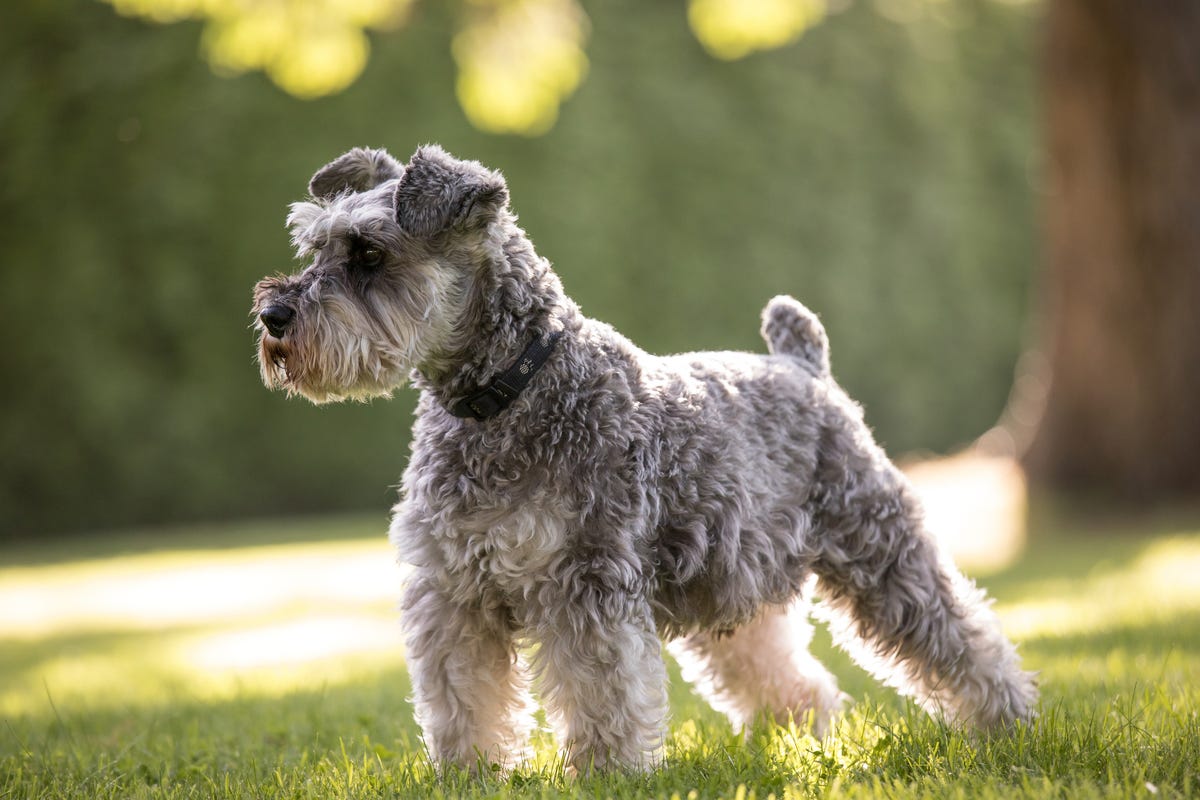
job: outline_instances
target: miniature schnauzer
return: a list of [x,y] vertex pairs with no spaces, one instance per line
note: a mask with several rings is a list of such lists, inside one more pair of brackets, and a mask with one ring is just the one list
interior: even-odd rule
[[831,376],[826,335],[816,316],[790,297],[775,297],[763,310],[761,331],[771,355],[730,352],[659,356],[646,353],[608,325],[584,316],[518,224],[502,174],[425,145],[404,166],[383,150],[354,149],[318,171],[309,184],[311,200],[292,204],[288,221],[298,254],[312,261],[297,275],[264,279],[253,294],[264,383],[318,402],[388,395],[410,379],[420,390],[410,459],[389,533],[403,560],[413,567],[401,608],[417,718],[433,760],[475,767],[481,757],[508,765],[523,758],[532,723],[534,681],[572,769],[650,768],[661,760],[668,706],[661,635],[698,691],[739,726],[763,716],[811,715],[819,733],[844,700],[831,674],[806,652],[811,633],[804,608],[792,613],[810,576],[837,641],[879,678],[950,722],[990,729],[1030,718],[1037,693],[982,592],[938,554],[912,488],[873,440],[862,413]]

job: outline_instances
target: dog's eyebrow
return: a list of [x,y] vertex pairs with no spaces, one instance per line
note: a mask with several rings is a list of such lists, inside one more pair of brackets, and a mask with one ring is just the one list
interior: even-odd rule
[[373,205],[348,207],[344,199],[338,198],[328,203],[299,202],[291,205],[287,221],[292,233],[292,242],[299,255],[305,255],[326,246],[336,238],[371,236],[392,222],[391,209]]
[[294,235],[312,226],[321,215],[325,213],[325,207],[316,203],[304,201],[304,202],[291,203],[285,225],[292,230]]

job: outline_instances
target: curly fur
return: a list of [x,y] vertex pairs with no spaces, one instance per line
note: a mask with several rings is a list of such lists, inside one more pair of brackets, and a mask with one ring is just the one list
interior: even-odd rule
[[[259,353],[266,382],[320,401],[389,393],[411,373],[420,393],[409,463],[389,533],[402,558],[415,568],[402,603],[416,714],[435,760],[471,765],[479,754],[504,764],[519,759],[531,721],[530,678],[535,681],[570,764],[579,769],[652,766],[660,760],[667,708],[660,635],[672,640],[687,677],[739,726],[761,714],[813,716],[820,727],[843,702],[833,677],[807,653],[808,623],[784,613],[813,575],[839,642],[884,680],[949,720],[989,729],[1031,716],[1036,693],[982,593],[939,556],[910,485],[874,442],[860,410],[830,376],[827,337],[817,317],[792,298],[776,297],[764,310],[762,331],[771,355],[730,352],[655,356],[640,349],[609,326],[583,315],[515,222],[501,175],[426,146],[406,165],[388,164],[379,151],[352,151],[325,170],[353,182],[292,210],[297,245],[315,258],[297,277],[264,280],[255,291],[255,312],[281,302],[295,308],[296,320],[281,338],[262,330]],[[503,413],[483,421],[453,417],[446,409],[513,363],[532,338],[565,333],[527,389]],[[385,263],[367,272],[357,254],[366,245],[385,249]],[[528,666],[518,656],[526,642],[538,645]],[[363,175],[378,175],[377,185],[361,186]]]

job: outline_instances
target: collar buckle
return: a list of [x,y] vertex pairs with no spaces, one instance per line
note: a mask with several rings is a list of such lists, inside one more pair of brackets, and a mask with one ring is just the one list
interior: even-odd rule
[[[515,395],[506,393],[495,385],[489,385],[479,392],[469,397],[457,404],[453,412],[460,416],[470,416],[477,420],[482,420],[493,416],[505,408]],[[457,413],[465,408],[469,413],[464,415]]]
[[480,421],[493,417],[508,407],[527,385],[549,356],[562,333],[558,331],[549,335],[547,343],[543,345],[539,339],[535,338],[513,365],[478,391],[449,406],[450,413],[461,418],[471,418]]

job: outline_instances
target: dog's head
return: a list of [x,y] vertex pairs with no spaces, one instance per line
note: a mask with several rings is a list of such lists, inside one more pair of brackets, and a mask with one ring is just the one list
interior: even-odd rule
[[445,356],[455,337],[476,271],[502,242],[493,225],[507,219],[508,190],[502,176],[474,162],[457,160],[437,146],[420,147],[405,166],[382,150],[353,149],[316,172],[309,184],[310,200],[293,204],[287,221],[298,256],[310,262],[295,275],[266,278],[255,286],[252,312],[259,335],[259,361],[264,382],[271,388],[282,388],[317,402],[387,395],[405,383],[412,369],[426,369]]

